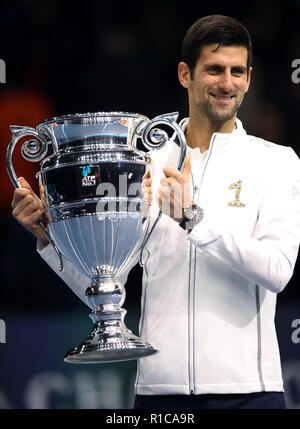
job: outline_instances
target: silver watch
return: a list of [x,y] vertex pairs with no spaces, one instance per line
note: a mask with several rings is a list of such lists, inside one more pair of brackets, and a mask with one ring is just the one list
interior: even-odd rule
[[182,220],[179,225],[181,227],[186,230],[191,229],[196,225],[202,221],[204,214],[204,212],[202,208],[195,204],[191,204],[184,209],[184,216]]

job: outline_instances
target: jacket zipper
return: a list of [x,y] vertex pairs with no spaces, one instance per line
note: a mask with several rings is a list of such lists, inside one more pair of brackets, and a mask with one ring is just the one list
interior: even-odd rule
[[189,318],[188,322],[189,338],[189,388],[190,394],[195,394],[195,381],[194,360],[194,310],[195,288],[195,278],[194,280],[195,272],[195,255],[196,257],[195,246],[190,242],[190,248],[189,271]]
[[[195,394],[195,350],[194,343],[195,321],[195,286],[196,264],[196,246],[191,242],[189,251],[190,255],[189,262],[189,282],[188,315],[188,345],[189,349],[188,356],[189,389],[190,394]],[[205,172],[209,159],[211,155],[212,149],[216,134],[213,134],[210,142],[208,155],[205,164],[203,168],[201,177],[197,193],[197,195],[194,191],[194,200],[196,204],[199,202],[199,198],[203,180]],[[193,190],[195,190],[193,178],[192,173],[191,173],[193,184]]]

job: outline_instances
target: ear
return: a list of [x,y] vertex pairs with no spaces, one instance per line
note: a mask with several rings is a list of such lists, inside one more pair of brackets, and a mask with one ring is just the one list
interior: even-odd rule
[[188,88],[190,86],[191,78],[190,71],[188,65],[184,62],[180,62],[178,66],[178,77],[181,84],[184,88]]
[[245,93],[247,93],[249,88],[251,79],[252,67],[249,67],[248,73],[247,76],[247,83],[245,91]]

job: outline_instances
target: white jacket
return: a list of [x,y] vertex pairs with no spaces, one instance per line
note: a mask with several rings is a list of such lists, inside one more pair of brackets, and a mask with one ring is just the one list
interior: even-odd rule
[[[140,335],[158,349],[159,353],[139,360],[136,388],[136,394],[173,394],[240,393],[264,391],[283,391],[283,386],[279,352],[274,323],[276,300],[276,294],[282,290],[291,278],[297,255],[300,238],[300,160],[291,148],[277,145],[247,134],[238,119],[234,131],[229,134],[213,133],[209,149],[203,153],[197,149],[190,149],[195,201],[204,209],[204,219],[189,234],[170,218],[164,215],[159,220],[143,252],[144,269],[143,274],[142,313],[140,323]],[[88,280],[81,277],[66,260],[64,272],[59,273],[57,257],[49,245],[40,254],[58,274],[72,287],[83,300]],[[172,151],[172,143],[165,148],[166,164]],[[160,159],[165,158],[161,148]],[[188,121],[183,121],[184,129]]]

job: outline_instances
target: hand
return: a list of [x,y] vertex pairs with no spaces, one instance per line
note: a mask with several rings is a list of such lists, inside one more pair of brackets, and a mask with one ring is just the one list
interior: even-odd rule
[[161,186],[158,191],[158,199],[160,210],[164,213],[180,223],[184,216],[184,208],[193,203],[191,192],[191,166],[190,155],[187,155],[185,163],[181,173],[177,169],[168,166],[163,169],[165,177],[160,180]]
[[40,223],[42,221],[46,227],[47,219],[44,212],[46,207],[45,200],[44,187],[40,184],[40,191],[41,199],[34,193],[29,184],[22,176],[18,180],[22,187],[15,189],[11,206],[13,210],[12,214],[18,222],[22,224],[25,228],[40,240],[43,246],[45,246],[49,243],[46,235]]

